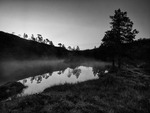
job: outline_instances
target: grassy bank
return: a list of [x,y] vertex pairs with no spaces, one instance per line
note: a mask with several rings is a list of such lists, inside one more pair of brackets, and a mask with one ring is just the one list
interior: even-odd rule
[[143,73],[139,68],[129,67],[125,67],[127,68],[121,70],[116,73],[109,73],[104,75],[100,75],[99,79],[95,80],[92,80],[80,83],[74,84],[67,84],[56,86],[46,89],[41,93],[23,97],[15,98],[11,100],[3,102],[0,103],[0,112],[3,113],[10,113],[8,112],[15,113],[149,113],[150,111],[150,76],[143,74]]
[[9,82],[1,86],[0,87],[0,101],[3,101],[9,98],[9,97],[16,96],[19,92],[20,94],[25,87],[26,89],[26,86],[25,86],[19,82]]

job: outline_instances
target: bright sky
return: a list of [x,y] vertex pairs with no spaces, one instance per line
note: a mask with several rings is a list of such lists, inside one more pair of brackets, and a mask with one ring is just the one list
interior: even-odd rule
[[3,31],[11,33],[14,32],[18,35],[19,34],[23,35],[23,33],[27,33],[30,37],[33,33],[36,37],[36,34],[42,34],[43,37],[53,41],[54,45],[61,43],[65,44],[66,47],[71,46],[78,46],[82,49],[90,49],[95,47],[93,46],[99,46],[104,35],[105,31],[110,30],[110,26],[109,22],[112,20],[108,17],[111,15],[114,15],[114,10],[119,8],[123,11],[127,11],[127,14],[134,23],[133,27],[140,31],[136,38],[150,38],[150,26],[149,22],[150,18],[150,12],[149,14],[150,9],[149,4],[150,6],[150,0],[0,0],[0,31]]

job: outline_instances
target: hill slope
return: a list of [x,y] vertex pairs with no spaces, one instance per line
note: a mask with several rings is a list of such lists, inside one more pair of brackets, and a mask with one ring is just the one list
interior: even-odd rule
[[42,43],[40,43],[30,40],[23,39],[17,36],[0,31],[0,59],[18,59],[22,60],[23,59],[27,59],[44,58],[48,58],[55,57],[60,58],[66,56],[68,54],[68,50],[67,50],[63,48],[53,46]]

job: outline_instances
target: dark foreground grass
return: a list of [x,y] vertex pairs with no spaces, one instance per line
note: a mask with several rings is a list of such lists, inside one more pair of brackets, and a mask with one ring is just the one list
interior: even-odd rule
[[99,79],[95,80],[92,80],[80,83],[74,84],[66,84],[52,87],[47,89],[41,93],[23,97],[16,98],[8,101],[2,102],[0,104],[0,113],[150,113],[150,80],[149,76],[142,73],[139,69],[135,68],[134,69],[128,68],[130,69],[125,69],[120,71],[116,73],[110,73],[103,75],[101,75]]
[[27,87],[22,84],[23,83],[17,82],[9,82],[1,86],[0,87],[0,101],[3,101],[9,98],[10,97],[15,96],[19,93],[21,93],[24,88],[25,88]]

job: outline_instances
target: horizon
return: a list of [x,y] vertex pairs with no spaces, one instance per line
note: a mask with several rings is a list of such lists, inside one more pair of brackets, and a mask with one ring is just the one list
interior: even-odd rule
[[131,0],[133,1],[125,0],[116,0],[112,1],[106,0],[48,0],[25,0],[27,1],[19,0],[0,0],[0,12],[1,16],[0,23],[0,31],[2,31],[10,33],[15,32],[15,35],[21,34],[22,38],[24,33],[28,34],[29,38],[33,33],[36,38],[36,34],[41,34],[45,40],[47,38],[52,41],[56,47],[60,43],[64,44],[66,48],[69,46],[74,47],[79,46],[81,50],[89,49],[93,49],[95,46],[99,47],[101,43],[101,39],[103,38],[106,31],[110,29],[110,24],[111,20],[108,16],[114,15],[114,11],[120,8],[122,11],[126,11],[128,16],[134,24],[133,27],[139,31],[139,34],[137,34],[136,39],[143,38],[150,38],[150,34],[149,31],[150,27],[148,23],[150,18],[149,9],[150,11],[149,4],[150,2],[147,0]]

